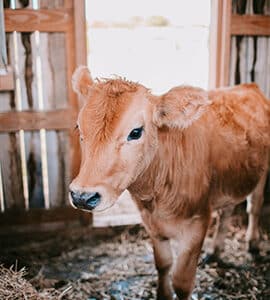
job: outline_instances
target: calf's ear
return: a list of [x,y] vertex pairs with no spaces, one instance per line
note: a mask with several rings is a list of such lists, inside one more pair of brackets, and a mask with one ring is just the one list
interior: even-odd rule
[[89,91],[92,84],[93,84],[93,80],[91,77],[91,75],[89,69],[85,66],[79,66],[74,72],[72,76],[72,87],[74,91],[75,92],[80,96],[88,96]]
[[166,126],[172,128],[176,128],[183,129],[188,127],[202,115],[206,109],[207,106],[211,104],[211,102],[208,98],[207,92],[199,88],[189,87],[177,87],[172,89],[165,94],[159,97],[155,97],[154,105],[153,118],[153,122],[159,127]]

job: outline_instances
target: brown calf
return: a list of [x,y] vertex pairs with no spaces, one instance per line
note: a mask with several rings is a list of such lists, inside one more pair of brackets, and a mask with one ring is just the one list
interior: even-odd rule
[[87,210],[101,211],[112,206],[123,191],[128,189],[139,209],[145,226],[153,242],[155,262],[159,277],[158,292],[157,298],[165,300],[173,299],[169,274],[172,263],[172,258],[169,240],[175,238],[178,242],[178,256],[172,274],[172,286],[179,299],[188,299],[193,287],[197,264],[212,210],[233,206],[242,201],[251,193],[248,210],[250,221],[247,235],[249,243],[255,246],[259,238],[258,227],[258,217],[263,198],[262,193],[267,170],[270,136],[270,108],[268,102],[255,84],[247,84],[225,89],[220,89],[208,92],[198,88],[181,86],[172,89],[162,96],[154,96],[144,86],[120,79],[93,81],[87,67],[79,67],[73,75],[73,88],[85,102],[78,116],[78,124],[81,140],[82,160],[79,174],[70,185],[70,201],[75,207]]

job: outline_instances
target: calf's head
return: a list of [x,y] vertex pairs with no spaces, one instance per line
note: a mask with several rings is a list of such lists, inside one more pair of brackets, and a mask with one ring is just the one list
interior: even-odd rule
[[148,168],[155,156],[159,145],[159,127],[174,127],[183,130],[199,118],[208,103],[207,95],[203,90],[189,87],[178,87],[161,96],[153,96],[146,88],[141,85],[121,79],[104,80],[93,82],[87,67],[79,67],[74,74],[72,80],[74,90],[84,103],[78,117],[77,128],[80,135],[82,160],[79,174],[70,185],[70,199],[73,206],[87,210],[101,211],[112,206],[123,191],[131,185],[144,170]]

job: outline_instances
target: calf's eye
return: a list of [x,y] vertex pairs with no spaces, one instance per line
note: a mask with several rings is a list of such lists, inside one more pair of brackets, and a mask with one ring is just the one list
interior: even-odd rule
[[128,141],[135,140],[139,139],[142,135],[143,129],[143,125],[142,127],[136,128],[132,130],[129,134],[127,138]]

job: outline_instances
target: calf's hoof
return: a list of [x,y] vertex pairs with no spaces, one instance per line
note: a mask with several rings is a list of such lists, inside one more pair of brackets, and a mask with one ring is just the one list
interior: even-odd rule
[[258,240],[252,240],[248,241],[248,251],[251,255],[256,257],[260,255],[259,242]]
[[157,293],[157,300],[174,300],[175,298],[173,296],[171,291],[158,290]]
[[186,291],[180,288],[176,287],[174,287],[174,290],[176,294],[176,298],[174,297],[175,300],[189,300],[190,291]]
[[199,266],[204,267],[206,265],[208,265],[215,262],[219,262],[220,260],[219,256],[217,254],[213,253],[206,253],[202,258],[199,264]]

